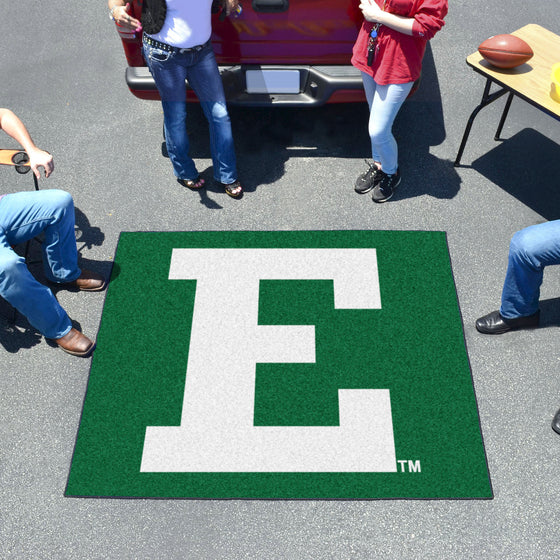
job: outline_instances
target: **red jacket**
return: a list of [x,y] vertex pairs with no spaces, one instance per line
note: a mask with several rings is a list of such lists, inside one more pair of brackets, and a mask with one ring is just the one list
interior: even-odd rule
[[[414,19],[412,37],[381,25],[378,32],[376,53],[372,66],[367,66],[367,46],[373,23],[364,21],[362,25],[353,49],[352,63],[356,68],[373,76],[376,82],[381,85],[405,83],[419,79],[421,71],[422,61],[427,43],[444,24],[444,19],[448,10],[448,0],[387,0],[385,10],[398,15]],[[385,0],[374,0],[382,8]]]

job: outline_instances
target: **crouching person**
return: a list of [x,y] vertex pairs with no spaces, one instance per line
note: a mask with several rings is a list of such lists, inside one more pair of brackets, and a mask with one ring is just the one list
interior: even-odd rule
[[[30,324],[47,338],[55,341],[60,348],[73,355],[87,357],[94,349],[95,343],[73,327],[70,319],[49,288],[36,280],[28,269],[24,259],[14,251],[13,246],[27,241],[43,233],[42,254],[45,273],[48,280],[68,288],[89,291],[98,291],[104,289],[106,282],[102,276],[79,268],[75,234],[75,222],[74,205],[71,195],[61,190],[55,189],[13,193],[0,196],[0,295],[28,319]],[[39,169],[43,168],[47,178],[54,169],[51,155],[35,146],[22,122],[9,110],[0,108],[0,128],[20,143],[29,156],[31,169],[39,178]]]

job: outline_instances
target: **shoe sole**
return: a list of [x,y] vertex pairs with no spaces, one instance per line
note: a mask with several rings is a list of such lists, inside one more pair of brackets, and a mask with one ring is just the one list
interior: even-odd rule
[[241,190],[238,194],[234,194],[225,189],[225,193],[230,197],[236,199],[237,199],[241,198],[243,195],[243,190]]
[[515,330],[514,328],[510,328],[497,330],[488,330],[481,328],[478,327],[478,325],[475,325],[477,331],[483,334],[492,335],[498,335],[502,334]]
[[354,188],[355,192],[359,194],[365,194],[371,191],[375,186],[376,185],[371,185],[371,186],[364,190],[359,190],[356,188]]
[[83,287],[79,287],[76,285],[74,285],[77,290],[87,292],[96,292],[101,291],[105,289],[107,285],[107,282],[102,282],[104,283],[100,286],[92,288]]
[[101,286],[94,288],[81,288],[74,282],[62,283],[49,281],[49,284],[66,290],[74,291],[95,292],[102,291],[107,287],[108,282],[104,282]]
[[518,326],[514,326],[506,328],[502,328],[498,330],[491,330],[483,328],[479,328],[478,324],[474,324],[477,331],[483,334],[492,335],[497,335],[504,334],[511,331],[522,330],[535,329],[539,327],[539,323],[531,324]]
[[225,190],[225,193],[230,197],[234,199],[240,199],[243,195],[243,191],[241,191],[237,194],[233,194]]
[[83,352],[78,352],[72,351],[63,347],[59,345],[57,345],[60,349],[64,351],[64,352],[76,357],[88,357],[95,350],[96,346],[95,342],[90,348]]
[[237,194],[232,193],[228,188],[232,184],[225,184],[218,181],[215,182],[220,186],[220,187],[224,189],[225,194],[234,199],[241,199],[244,193],[243,187]]
[[76,288],[80,291],[89,292],[96,292],[103,291],[106,285],[105,283],[103,286],[96,288]]
[[[193,183],[190,185],[185,182],[189,180],[179,179],[177,179],[177,182],[182,186],[192,191],[198,191],[204,189],[206,185],[205,184],[205,180],[199,177],[197,180],[193,180]],[[201,182],[200,186],[196,186],[196,184],[200,182]]]

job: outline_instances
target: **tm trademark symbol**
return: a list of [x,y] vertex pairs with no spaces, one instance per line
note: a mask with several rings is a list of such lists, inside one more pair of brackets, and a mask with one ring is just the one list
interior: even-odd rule
[[420,460],[396,460],[400,465],[400,472],[407,472],[412,473],[421,472],[421,464]]

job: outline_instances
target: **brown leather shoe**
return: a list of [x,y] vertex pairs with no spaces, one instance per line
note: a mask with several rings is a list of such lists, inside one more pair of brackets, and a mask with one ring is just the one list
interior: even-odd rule
[[94,272],[86,270],[83,270],[81,274],[75,281],[71,282],[65,283],[65,285],[71,288],[76,288],[82,291],[100,291],[104,289],[106,282],[104,278],[100,275]]
[[72,355],[80,357],[87,357],[93,350],[96,344],[80,332],[73,327],[65,336],[54,340],[61,349]]

